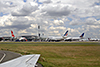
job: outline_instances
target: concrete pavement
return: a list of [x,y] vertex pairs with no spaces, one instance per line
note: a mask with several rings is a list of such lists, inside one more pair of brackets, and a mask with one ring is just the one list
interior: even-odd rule
[[12,59],[14,59],[21,56],[21,54],[16,53],[8,51],[4,51],[0,50],[0,63],[2,63],[8,61]]

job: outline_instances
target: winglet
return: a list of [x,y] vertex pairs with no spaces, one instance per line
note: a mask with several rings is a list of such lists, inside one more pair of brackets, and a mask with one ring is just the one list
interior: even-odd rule
[[67,32],[63,35],[66,36],[68,35],[68,31],[65,31]]
[[81,33],[83,34],[79,37],[83,37],[84,35],[84,33]]

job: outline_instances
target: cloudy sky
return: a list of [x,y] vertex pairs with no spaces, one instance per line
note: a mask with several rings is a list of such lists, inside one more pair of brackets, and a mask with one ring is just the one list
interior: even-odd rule
[[[67,29],[69,31],[68,36],[78,36],[82,33],[84,32],[86,38],[91,37],[96,38],[100,38],[100,0],[0,0],[0,36],[10,36],[10,31],[13,30],[16,36],[25,35],[37,35],[38,32],[45,35],[46,36],[62,36]],[[40,26],[40,30],[38,30],[38,25]]]

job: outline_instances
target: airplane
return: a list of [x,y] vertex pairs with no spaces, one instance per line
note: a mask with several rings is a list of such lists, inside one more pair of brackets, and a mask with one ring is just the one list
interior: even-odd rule
[[84,33],[82,33],[81,36],[77,37],[68,37],[65,39],[63,40],[68,41],[80,41],[78,40],[83,39]]
[[4,40],[3,39],[2,35],[1,37],[0,35],[0,41]]
[[15,39],[17,41],[26,41],[28,40],[24,37],[20,37],[19,39],[15,37],[15,36],[12,30],[11,31],[12,40]]
[[89,41],[100,41],[100,39],[96,38],[88,38]]
[[[8,51],[7,52],[5,51],[4,52],[0,53],[1,55],[0,55],[0,62],[2,62],[2,63],[0,63],[0,67],[38,67],[37,62],[40,56],[40,54],[31,54],[31,55],[21,55],[22,56],[16,57],[17,55],[16,53],[8,52]],[[16,56],[9,57],[12,54],[12,55],[16,55]],[[2,62],[3,61],[6,59],[8,61]],[[8,57],[8,58],[7,58]],[[12,58],[12,59],[11,59]],[[9,59],[9,60],[8,60]]]
[[50,36],[45,40],[50,41],[55,41],[56,42],[64,40],[66,37],[67,39],[68,31],[66,31],[64,35],[59,37]]

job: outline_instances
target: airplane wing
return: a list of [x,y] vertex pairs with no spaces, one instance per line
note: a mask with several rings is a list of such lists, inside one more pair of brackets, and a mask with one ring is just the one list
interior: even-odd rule
[[0,67],[35,67],[38,60],[40,56],[40,54],[34,54],[30,55],[24,55],[15,59],[5,62],[0,64]]

